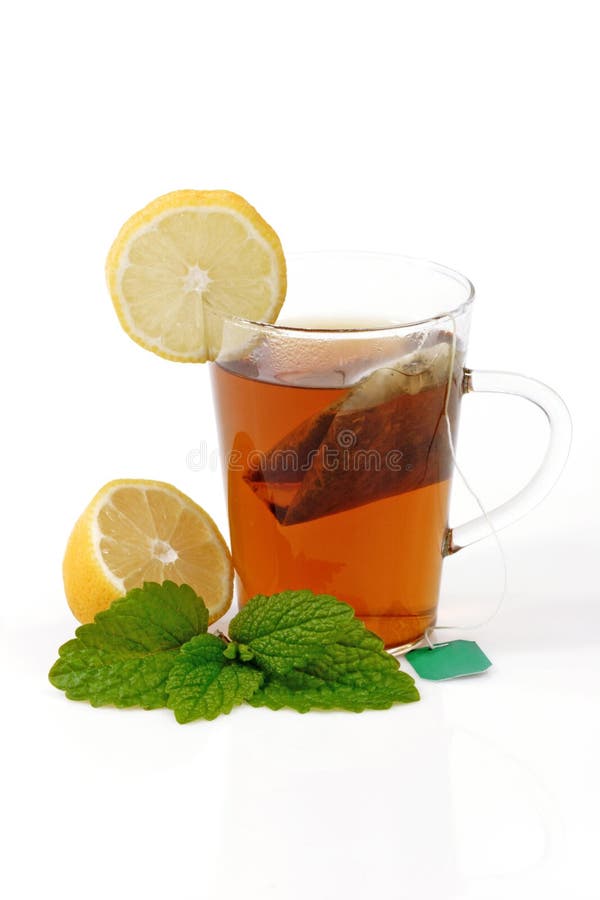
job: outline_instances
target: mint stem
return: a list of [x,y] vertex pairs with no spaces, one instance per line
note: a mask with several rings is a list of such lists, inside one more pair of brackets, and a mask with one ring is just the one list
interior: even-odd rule
[[214,633],[228,644],[232,642],[228,635],[221,631],[222,630],[218,630]]

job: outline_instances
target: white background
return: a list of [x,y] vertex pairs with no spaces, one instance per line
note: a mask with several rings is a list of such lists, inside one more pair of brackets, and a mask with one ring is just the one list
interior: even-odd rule
[[[463,898],[598,897],[598,594],[598,281],[598,30],[591,1],[264,2],[56,3],[7,4],[0,29],[2,80],[2,467],[2,821],[0,884],[10,898],[46,897],[301,898]],[[228,188],[246,196],[277,230],[287,250],[334,247],[391,250],[435,259],[467,273],[479,290],[468,359],[470,366],[521,371],[547,381],[562,393],[574,416],[574,444],[565,475],[546,503],[502,535],[510,576],[509,594],[499,615],[476,636],[495,664],[485,676],[441,684],[421,683],[423,702],[383,713],[298,715],[241,709],[218,721],[178,727],[167,712],[99,710],[67,701],[46,682],[47,670],[75,625],[63,598],[60,566],[68,531],[97,488],[113,477],[152,477],[172,482],[206,507],[226,529],[219,472],[189,468],[188,452],[215,441],[207,368],[170,364],[136,347],[120,329],[103,283],[104,255],[123,220],[155,196],[179,187]],[[479,396],[465,400],[459,451],[465,470],[487,505],[503,500],[533,473],[547,437],[542,415],[521,400]],[[489,540],[446,562],[440,620],[474,622],[494,607],[502,579],[497,552]],[[474,514],[465,490],[457,484],[452,520]]]

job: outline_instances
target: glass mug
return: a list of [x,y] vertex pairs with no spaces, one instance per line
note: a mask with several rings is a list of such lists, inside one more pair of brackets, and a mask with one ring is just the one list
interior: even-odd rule
[[207,310],[207,326],[221,346],[211,370],[227,495],[231,543],[240,606],[255,594],[307,588],[350,602],[359,617],[393,649],[405,649],[419,642],[436,619],[443,558],[490,534],[489,522],[482,516],[455,528],[447,525],[461,397],[473,391],[509,393],[525,397],[543,409],[551,427],[545,459],[531,481],[515,497],[488,513],[496,530],[521,517],[542,499],[557,479],[568,455],[571,430],[569,411],[554,391],[537,381],[511,373],[472,370],[464,367],[474,290],[468,278],[434,263],[388,254],[314,252],[288,259],[288,294],[276,325],[230,317],[222,321]]

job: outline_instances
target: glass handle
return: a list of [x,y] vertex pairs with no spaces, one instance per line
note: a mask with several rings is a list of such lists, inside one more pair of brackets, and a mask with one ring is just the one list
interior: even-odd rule
[[522,397],[537,405],[546,415],[550,427],[548,444],[545,455],[539,468],[527,485],[509,500],[488,512],[488,520],[482,515],[448,531],[444,552],[446,556],[490,535],[490,521],[495,529],[499,530],[521,518],[538,504],[549,492],[557,480],[566,462],[570,448],[572,429],[570,414],[561,397],[551,388],[539,381],[522,375],[508,372],[482,371],[464,369],[463,393],[486,392],[510,394]]

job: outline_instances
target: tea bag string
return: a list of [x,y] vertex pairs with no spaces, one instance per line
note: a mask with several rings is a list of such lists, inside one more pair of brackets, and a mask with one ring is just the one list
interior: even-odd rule
[[447,313],[448,317],[452,322],[452,339],[450,353],[448,380],[443,415],[447,431],[449,446],[454,466],[467,490],[475,501],[485,520],[495,541],[501,561],[503,577],[501,592],[494,608],[490,614],[482,620],[473,624],[455,625],[431,625],[425,631],[424,638],[430,649],[435,649],[431,636],[435,630],[475,630],[484,626],[494,619],[505,601],[508,585],[508,570],[506,556],[498,534],[484,506],[479,497],[468,481],[457,460],[454,445],[449,414],[449,406],[456,355],[457,330],[455,316],[451,313]]

